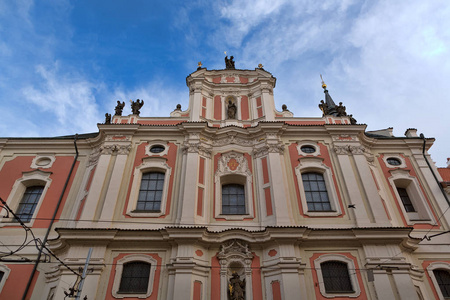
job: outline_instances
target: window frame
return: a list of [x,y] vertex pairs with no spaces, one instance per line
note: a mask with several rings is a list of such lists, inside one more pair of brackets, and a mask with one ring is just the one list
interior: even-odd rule
[[[295,169],[295,172],[297,179],[300,197],[303,213],[304,215],[317,217],[334,216],[338,216],[342,214],[341,207],[337,193],[334,184],[332,173],[330,168],[323,163],[323,159],[318,157],[303,157],[299,159],[299,163]],[[328,195],[328,199],[331,207],[331,211],[309,211],[308,208],[305,191],[303,183],[302,174],[305,173],[318,173],[322,175],[324,179]]]
[[[166,209],[168,193],[170,178],[172,170],[167,164],[165,158],[155,157],[148,157],[143,159],[143,163],[135,168],[133,176],[132,186],[127,207],[126,214],[132,217],[159,217],[166,214]],[[164,185],[162,194],[161,199],[160,212],[152,212],[140,211],[136,210],[142,178],[143,174],[150,172],[159,172],[165,174],[164,181]]]
[[[143,299],[147,298],[152,294],[153,290],[153,286],[154,282],[157,263],[156,259],[148,255],[142,254],[129,254],[122,258],[117,261],[116,264],[115,272],[112,291],[113,297],[122,299],[123,298],[138,298]],[[149,280],[147,289],[147,293],[119,293],[120,284],[122,277],[123,269],[123,265],[130,262],[135,262],[133,261],[138,261],[148,263],[150,264],[150,269]]]
[[[418,180],[414,177],[409,174],[409,170],[404,170],[398,169],[390,171],[391,175],[392,175],[389,179],[389,183],[390,183],[396,199],[395,199],[403,214],[408,225],[413,225],[419,223],[434,223],[434,218],[428,203],[420,187]],[[404,206],[397,188],[402,188],[406,189],[409,198],[416,212],[407,212]]]
[[[27,188],[33,186],[43,186],[44,188],[41,194],[38,202],[31,217],[30,222],[25,222],[27,226],[32,227],[42,204],[48,189],[50,187],[52,180],[49,178],[52,173],[39,170],[35,170],[28,172],[22,172],[23,176],[16,180],[6,201],[8,205],[13,211],[17,211],[18,207],[21,202]],[[10,213],[9,218],[0,218],[0,227],[7,225],[18,224],[14,217]]]
[[8,278],[11,271],[6,265],[0,264],[0,272],[1,270],[4,274],[0,282],[0,293],[1,293],[4,286]]
[[439,269],[444,270],[450,273],[450,264],[446,262],[431,262],[426,269],[431,280],[433,284],[433,286],[439,298],[439,300],[445,300],[450,298],[445,298],[442,293],[439,285],[433,271]]
[[[332,253],[333,254],[324,254],[320,256],[314,260],[314,267],[317,273],[317,278],[320,292],[323,296],[327,298],[346,297],[355,298],[359,297],[361,293],[361,289],[358,282],[358,278],[356,272],[349,272],[356,269],[354,260],[344,255]],[[326,292],[322,273],[321,264],[330,261],[337,261],[346,264],[350,279],[353,290],[352,292]]]
[[[252,176],[247,164],[249,163],[242,153],[232,151],[231,152],[225,153],[220,157],[218,164],[218,168],[215,174],[215,180],[214,184],[215,190],[215,204],[214,209],[215,213],[214,217],[227,220],[236,221],[243,220],[249,218],[254,218],[252,183],[253,185]],[[222,186],[226,184],[240,184],[244,186],[245,198],[246,214],[232,215],[226,214],[222,214]],[[234,171],[229,168],[228,163],[231,159],[235,159],[240,164]]]
[[[305,196],[307,205],[312,203],[312,204],[316,203],[316,202],[312,201],[308,201],[308,197],[306,193],[309,192],[325,192],[326,194],[326,200],[328,201],[323,201],[317,202],[321,204],[322,208],[323,208],[324,203],[328,203],[331,209],[327,210],[321,209],[322,210],[309,210],[309,206],[307,211],[312,212],[333,212],[334,210],[332,209],[328,194],[328,190],[325,183],[325,179],[323,175],[323,173],[313,172],[303,172],[302,174],[301,172],[302,178],[302,182],[304,189]],[[317,190],[306,191],[306,190],[304,186],[305,181],[303,177],[306,175],[313,175],[317,176],[317,175],[321,177],[320,180],[313,180],[309,177],[307,181],[310,183],[315,181],[318,182],[323,182],[325,185],[325,191],[320,191],[320,188]],[[320,199],[321,200],[323,200],[321,194]]]
[[[245,184],[241,184],[233,180],[231,182],[227,182],[227,183],[222,182],[221,187],[222,191],[221,196],[221,214],[224,215],[232,216],[235,215],[246,215],[248,214],[247,210],[246,199],[246,188]],[[244,213],[240,214],[240,213],[233,214],[229,213],[224,213],[224,200],[223,202],[224,194],[224,187],[227,186],[232,186],[230,185],[240,186],[241,188],[242,186],[244,199],[243,198]],[[237,207],[241,206],[243,205],[234,205]]]

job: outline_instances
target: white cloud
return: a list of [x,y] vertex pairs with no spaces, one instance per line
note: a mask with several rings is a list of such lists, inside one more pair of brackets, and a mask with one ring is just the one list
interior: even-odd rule
[[60,73],[58,66],[50,69],[40,65],[36,67],[36,72],[42,77],[43,81],[38,87],[32,86],[25,87],[22,91],[26,101],[32,103],[39,113],[45,113],[48,117],[48,113],[56,118],[53,128],[44,128],[40,135],[51,135],[72,134],[76,132],[82,133],[96,131],[96,124],[100,122],[95,95],[95,91],[101,87],[101,85],[95,85],[79,76],[69,77]]
[[164,81],[158,79],[148,83],[144,86],[140,86],[129,89],[122,87],[118,87],[110,94],[108,102],[110,114],[114,114],[113,109],[117,105],[117,100],[125,102],[125,107],[123,113],[123,115],[131,114],[131,109],[130,100],[134,101],[137,99],[144,100],[144,105],[140,111],[140,115],[144,117],[169,117],[170,113],[176,108],[176,104],[180,103],[183,105],[182,109],[185,110],[187,109],[188,92],[187,88],[181,90],[177,90],[172,86],[167,85]]

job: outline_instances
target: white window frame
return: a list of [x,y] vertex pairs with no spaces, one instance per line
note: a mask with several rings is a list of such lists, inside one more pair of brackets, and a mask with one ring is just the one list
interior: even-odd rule
[[[166,141],[158,140],[153,140],[155,141],[150,141],[149,140],[148,145],[145,146],[145,154],[149,156],[162,156],[167,155],[169,150],[169,146],[167,142]],[[164,147],[165,148],[164,151],[163,151],[159,153],[154,153],[150,152],[150,149],[154,146],[158,146],[156,145],[160,145]]]
[[[123,298],[139,298],[143,299],[147,298],[152,294],[157,262],[154,258],[149,255],[141,254],[130,254],[118,260],[116,264],[115,273],[112,292],[113,297],[122,299]],[[132,294],[128,293],[119,293],[120,284],[122,277],[123,269],[123,264],[135,261],[139,261],[151,264],[149,278],[147,293]]]
[[[127,215],[134,217],[158,217],[166,214],[166,208],[168,193],[170,177],[172,169],[167,165],[165,158],[155,157],[149,157],[143,159],[143,163],[135,168],[131,191],[129,201],[127,207]],[[138,198],[142,179],[142,175],[148,172],[160,172],[165,173],[163,190],[161,200],[160,212],[140,212],[135,210],[137,206]]]
[[[215,218],[222,218],[228,220],[243,220],[247,218],[254,218],[253,200],[252,191],[252,175],[248,167],[248,161],[242,154],[232,151],[221,155],[223,156],[219,159],[218,168],[215,175]],[[232,184],[234,183],[244,185],[245,193],[245,198],[246,214],[236,215],[222,214],[222,186],[225,184]],[[227,166],[228,161],[233,158],[239,162],[239,166],[236,170],[232,170]]]
[[[300,158],[300,162],[295,169],[295,174],[296,174],[299,187],[300,198],[302,204],[303,214],[310,216],[338,216],[342,214],[341,208],[336,190],[334,184],[332,173],[330,168],[324,164],[322,158],[314,157],[304,157]],[[332,211],[323,212],[319,211],[309,211],[307,204],[305,191],[302,178],[302,173],[309,173],[311,172],[318,173],[322,175],[324,179]]]
[[[318,156],[322,153],[320,153],[320,148],[317,144],[316,142],[310,141],[304,141],[300,142],[297,142],[297,150],[299,155],[304,156]],[[316,151],[313,153],[307,153],[302,151],[300,148],[304,146],[309,146],[315,148]]]
[[48,168],[52,167],[52,166],[56,159],[57,158],[53,155],[47,154],[49,155],[44,154],[40,154],[42,155],[37,155],[33,160],[31,164],[30,168],[35,169],[39,169],[37,168],[44,169]]
[[435,289],[439,297],[439,300],[445,300],[445,298],[442,293],[436,278],[433,271],[437,269],[441,269],[450,272],[450,264],[445,262],[432,262],[427,268],[427,270],[428,274],[432,281]]
[[[401,170],[399,169],[390,171],[392,176],[388,179],[394,192],[397,201],[406,220],[408,225],[413,225],[417,223],[434,223],[434,219],[433,215],[425,198],[423,194],[418,181],[415,177],[410,175],[408,170]],[[397,187],[401,188],[405,188],[407,192],[412,204],[417,212],[406,212],[406,211],[397,190]]]
[[[318,282],[319,286],[320,292],[324,297],[329,298],[343,297],[356,298],[361,294],[361,290],[359,286],[358,279],[356,273],[356,268],[353,259],[341,254],[323,254],[314,260],[314,268],[316,269]],[[326,291],[321,268],[321,264],[328,261],[338,261],[347,264],[347,268],[352,286],[354,292],[348,293],[327,293]]]
[[[24,172],[22,177],[16,180],[8,197],[6,202],[11,209],[15,212],[17,211],[18,207],[22,200],[27,187],[36,186],[43,186],[44,188],[37,204],[34,211],[30,222],[26,222],[27,226],[32,227],[34,223],[36,217],[48,189],[52,181],[49,177],[52,173],[39,170],[35,170],[30,172]],[[7,225],[11,225],[11,223],[18,224],[13,216],[9,213],[9,218],[2,218],[0,222],[0,227]],[[3,215],[6,215],[4,208],[3,211]]]
[[[398,154],[394,154],[384,153],[384,155],[382,159],[387,167],[393,169],[402,168],[406,168],[407,166],[404,158]],[[387,158],[388,160],[390,158],[394,158],[400,161],[402,163],[399,165],[392,165],[387,162]]]
[[6,265],[0,264],[0,271],[4,272],[4,274],[2,280],[0,282],[0,293],[1,293],[4,286],[9,275],[11,271]]

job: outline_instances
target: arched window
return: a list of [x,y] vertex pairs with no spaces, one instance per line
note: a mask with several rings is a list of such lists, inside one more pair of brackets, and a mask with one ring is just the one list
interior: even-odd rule
[[146,294],[148,289],[151,265],[148,263],[140,261],[133,261],[124,264],[119,288],[118,293],[142,294]]
[[318,173],[308,172],[310,173],[303,173],[302,176],[303,185],[305,193],[308,211],[332,211],[325,182],[324,178],[322,174]]
[[17,209],[16,214],[22,222],[30,222],[32,218],[37,205],[44,189],[44,186],[31,186],[27,187],[19,204]]
[[397,187],[397,190],[401,200],[406,212],[416,212],[416,210],[413,205],[406,189],[406,188]]
[[238,184],[226,184],[222,186],[222,214],[235,215],[246,214],[245,188],[244,185]]
[[324,285],[326,293],[346,293],[354,291],[351,282],[347,265],[346,263],[337,261],[327,261],[320,264],[321,268]]
[[450,275],[449,271],[442,269],[435,269],[434,268],[433,273],[439,286],[440,290],[442,294],[445,299],[450,299]]
[[142,175],[141,183],[139,193],[136,209],[137,211],[154,212],[161,212],[161,203],[164,186],[165,174],[160,172],[147,172]]

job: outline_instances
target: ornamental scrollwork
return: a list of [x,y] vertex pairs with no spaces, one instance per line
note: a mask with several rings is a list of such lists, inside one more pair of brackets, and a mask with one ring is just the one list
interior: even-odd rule
[[244,146],[253,146],[254,142],[253,140],[248,140],[233,136],[229,136],[226,138],[222,139],[213,141],[213,146],[222,146],[226,145],[233,144]]
[[336,154],[340,155],[359,154],[364,154],[366,150],[365,147],[361,146],[343,145],[345,146],[336,146],[333,148],[336,153]]
[[131,149],[131,145],[124,145],[115,144],[111,145],[105,145],[100,147],[100,152],[101,154],[110,155],[116,154],[123,155],[128,155]]
[[185,141],[182,148],[184,154],[185,153],[199,153],[199,154],[209,158],[211,155],[212,151],[211,147],[204,144],[198,141]]
[[96,147],[89,156],[87,167],[89,167],[97,164],[101,153],[101,149],[100,147]]
[[232,174],[238,174],[246,176],[251,178],[251,173],[249,168],[247,159],[245,158],[243,154],[232,151],[233,152],[226,153],[221,156],[218,162],[218,168],[215,175],[216,180],[220,180],[221,175]]

